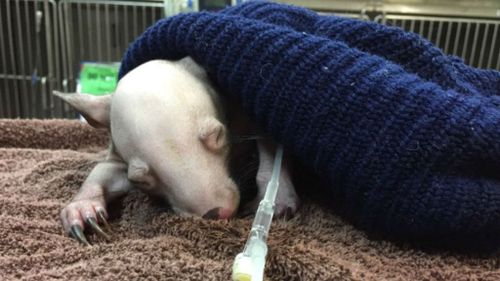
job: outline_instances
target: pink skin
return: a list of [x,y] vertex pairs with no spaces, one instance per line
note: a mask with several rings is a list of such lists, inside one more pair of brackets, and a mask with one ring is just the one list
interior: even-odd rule
[[106,160],[96,165],[84,182],[80,190],[70,203],[62,210],[60,216],[64,229],[69,233],[72,225],[79,225],[83,231],[86,219],[90,217],[95,218],[100,223],[106,223],[99,219],[97,212],[101,211],[106,219],[108,216],[106,206],[107,202],[111,201],[127,193],[133,186],[127,178],[126,169],[126,165],[110,152]]
[[[275,212],[278,217],[290,217],[297,211],[300,201],[292,182],[291,177],[292,162],[287,154],[285,154],[279,179],[279,187],[275,203]],[[258,190],[256,198],[250,202],[248,207],[252,210],[256,210],[260,201],[264,197],[268,182],[270,181],[272,175],[272,171],[274,163],[274,157],[276,149],[276,145],[271,141],[261,140],[257,142],[259,154],[259,166],[256,179]]]
[[[56,94],[79,111],[93,127],[110,129],[112,140],[106,160],[98,164],[92,171],[73,200],[61,212],[61,218],[64,229],[69,233],[75,225],[83,230],[90,225],[86,218],[93,218],[99,223],[105,223],[98,212],[107,218],[107,203],[127,193],[134,186],[146,192],[160,196],[169,202],[173,210],[182,215],[193,215],[224,220],[235,215],[240,200],[237,186],[229,176],[228,161],[229,148],[228,135],[220,98],[212,87],[203,69],[190,59],[186,58],[179,61],[151,61],[136,68],[120,80],[114,95],[97,97],[83,94]],[[270,176],[275,147],[272,143],[259,141],[258,197],[247,207],[254,211],[263,195]],[[280,190],[277,197],[277,215],[295,213],[299,202],[290,178],[289,163],[285,161],[280,180]]]

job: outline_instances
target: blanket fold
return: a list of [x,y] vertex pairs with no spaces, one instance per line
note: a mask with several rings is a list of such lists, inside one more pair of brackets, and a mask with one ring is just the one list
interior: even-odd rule
[[251,3],[247,3],[223,10],[222,13],[241,16],[251,19],[255,19],[300,31],[343,42],[350,46],[365,52],[382,57],[396,64],[400,65],[408,72],[416,74],[425,79],[441,85],[444,89],[452,89],[465,94],[475,94],[498,95],[500,84],[500,75],[499,71],[475,69],[464,64],[461,58],[448,56],[430,42],[424,39],[417,34],[406,32],[400,28],[390,27],[369,22],[334,16],[319,16],[315,13],[304,8],[291,6],[284,9],[282,5],[260,1],[254,1]]
[[204,12],[179,15],[160,21],[151,27],[132,44],[123,59],[120,77],[138,65],[152,59],[177,59],[189,55],[206,68],[210,75],[223,91],[238,97],[248,114],[302,163],[328,179],[330,187],[343,203],[341,212],[357,226],[371,233],[394,239],[429,241],[451,246],[494,250],[500,243],[500,74],[494,71],[478,70],[464,65],[461,61],[447,56],[428,42],[413,34],[369,22],[318,15],[305,9],[251,0],[246,4],[217,13]]

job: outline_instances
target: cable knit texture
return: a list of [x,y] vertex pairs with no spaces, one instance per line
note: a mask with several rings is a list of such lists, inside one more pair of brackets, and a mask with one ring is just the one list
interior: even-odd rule
[[204,12],[178,15],[160,21],[144,32],[129,48],[123,59],[120,77],[138,65],[153,59],[177,59],[189,55],[202,65],[222,90],[239,97],[245,110],[266,131],[295,155],[298,161],[326,179],[341,213],[357,226],[370,233],[393,239],[431,241],[452,246],[488,249],[499,247],[500,238],[500,72],[474,69],[456,58],[448,56],[418,35],[370,22],[332,16],[322,16],[303,8],[258,1],[251,1],[216,13]]

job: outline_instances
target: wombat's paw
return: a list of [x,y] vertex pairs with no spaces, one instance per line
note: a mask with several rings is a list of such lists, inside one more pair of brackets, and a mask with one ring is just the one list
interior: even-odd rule
[[[275,202],[275,208],[274,217],[288,219],[294,216],[298,209],[300,205],[300,200],[295,191],[293,185],[280,185],[277,196]],[[243,208],[242,215],[244,216],[252,214],[256,212],[258,208],[260,202],[265,196],[259,192],[258,195]]]
[[101,237],[107,240],[111,239],[109,236],[99,225],[99,224],[103,225],[109,233],[110,228],[107,222],[107,213],[105,207],[97,200],[78,200],[72,202],[63,209],[60,214],[62,223],[65,231],[80,242],[86,245],[90,245],[83,231],[88,227]]
[[275,203],[275,216],[279,218],[289,219],[294,216],[298,209],[300,205],[300,200],[295,191],[293,186],[290,186],[289,189],[284,192],[278,192]]

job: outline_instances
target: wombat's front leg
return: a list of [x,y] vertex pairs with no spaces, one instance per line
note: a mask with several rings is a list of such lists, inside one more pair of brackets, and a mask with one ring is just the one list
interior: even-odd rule
[[106,207],[107,203],[127,193],[133,187],[127,178],[127,165],[111,152],[106,160],[96,165],[84,182],[80,190],[70,203],[62,210],[60,214],[63,226],[65,231],[84,244],[89,245],[89,244],[82,231],[88,226],[99,235],[108,240],[109,236],[102,230],[99,224],[108,227],[106,219],[108,217]]
[[[279,179],[279,186],[275,203],[275,215],[278,217],[283,217],[288,218],[294,215],[300,204],[300,200],[295,190],[291,177],[292,162],[285,151]],[[277,145],[273,142],[268,140],[263,139],[257,141],[259,156],[259,166],[256,179],[258,190],[256,198],[249,203],[244,212],[254,211],[257,209],[260,202],[264,197],[267,187],[267,185],[271,178]]]

